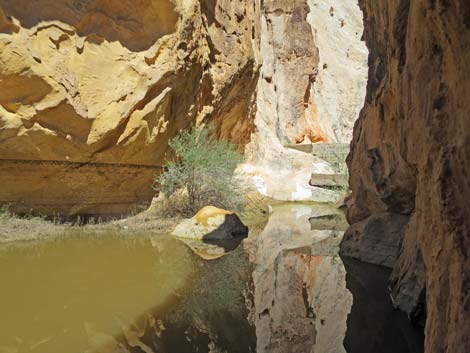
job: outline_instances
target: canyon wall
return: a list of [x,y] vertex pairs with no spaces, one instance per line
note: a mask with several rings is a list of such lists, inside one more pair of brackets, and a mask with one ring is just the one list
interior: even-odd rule
[[260,193],[278,200],[289,201],[308,201],[337,202],[340,195],[335,191],[314,187],[308,184],[312,173],[334,174],[333,166],[313,155],[289,148],[298,144],[350,142],[353,125],[363,104],[367,79],[367,49],[361,39],[363,28],[361,11],[355,1],[329,1],[327,6],[324,1],[310,0],[265,0],[260,8],[260,40],[258,56],[261,64],[256,100],[255,130],[246,149],[247,163],[240,167],[240,174],[254,185]]
[[365,95],[367,49],[360,40],[362,33],[362,16],[357,4],[333,1],[329,7],[315,0],[230,1],[226,0],[85,0],[42,0],[31,3],[26,0],[0,0],[0,186],[0,204],[8,204],[14,211],[69,215],[122,215],[139,205],[148,203],[153,196],[152,181],[167,157],[169,139],[186,127],[213,122],[218,138],[229,140],[246,150],[247,163],[240,168],[240,174],[263,194],[281,200],[337,201],[337,193],[312,187],[308,183],[312,172],[332,173],[331,165],[313,156],[290,149],[290,145],[314,142],[349,142],[352,125]]
[[[421,0],[359,1],[360,8],[354,1],[283,0],[245,1],[215,0],[38,0],[0,0],[0,204],[9,204],[16,212],[73,215],[122,215],[153,197],[152,178],[160,171],[168,152],[167,141],[185,127],[213,122],[218,137],[235,143],[245,150],[247,159],[238,172],[263,194],[280,200],[336,201],[336,193],[308,186],[311,173],[333,173],[332,167],[323,160],[288,147],[303,143],[350,142],[352,125],[365,99],[365,104],[355,126],[349,163],[352,195],[348,201],[350,227],[341,246],[343,255],[394,268],[390,284],[394,304],[419,323],[426,319],[426,352],[470,352],[470,338],[464,333],[470,319],[469,203],[470,143],[470,93],[470,6],[467,1]],[[369,50],[369,77],[365,96],[367,49],[360,39],[363,35]]]
[[367,61],[368,51],[362,38],[363,30],[363,15],[356,1],[327,1],[309,0],[310,12],[308,19],[313,29],[315,42],[319,50],[319,60],[315,81],[310,90],[311,104],[316,107],[316,114],[320,128],[327,137],[329,143],[349,143],[352,138],[352,133],[354,124],[364,103],[367,79]]
[[351,153],[348,158],[352,196],[349,201],[348,218],[352,226],[347,232],[342,244],[342,254],[366,261],[394,267],[390,283],[391,295],[395,306],[406,312],[411,319],[422,322],[426,316],[425,336],[425,351],[431,353],[462,353],[470,351],[468,328],[470,320],[470,201],[470,118],[470,69],[470,4],[466,1],[443,1],[407,0],[379,1],[361,0],[360,4],[364,14],[365,31],[364,35],[369,51],[369,77],[365,105],[355,126]]
[[14,211],[69,214],[125,215],[131,208],[150,201],[153,196],[152,181],[165,159],[168,140],[183,128],[196,123],[215,121],[219,135],[241,145],[247,142],[253,128],[252,97],[257,81],[257,65],[252,47],[252,37],[257,35],[254,23],[256,6],[225,0],[179,0],[101,1],[43,0],[32,3],[25,0],[0,0],[0,186],[0,204],[10,204]]

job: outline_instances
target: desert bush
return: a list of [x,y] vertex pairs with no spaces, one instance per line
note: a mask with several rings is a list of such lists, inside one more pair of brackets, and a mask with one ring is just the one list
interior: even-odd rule
[[5,218],[9,218],[13,216],[12,211],[11,213],[9,205],[0,205],[0,219]]
[[331,153],[330,159],[330,163],[332,167],[336,173],[344,175],[349,178],[349,172],[348,167],[346,163],[346,156],[339,152],[335,150]]
[[164,210],[167,214],[192,215],[204,206],[209,205],[237,211],[242,207],[241,187],[233,176],[236,166],[242,159],[242,154],[238,152],[234,146],[224,141],[219,141],[211,136],[211,127],[200,129],[185,130],[170,141],[169,145],[175,153],[175,159],[167,163],[164,173],[156,177],[154,188],[165,194],[167,200]]

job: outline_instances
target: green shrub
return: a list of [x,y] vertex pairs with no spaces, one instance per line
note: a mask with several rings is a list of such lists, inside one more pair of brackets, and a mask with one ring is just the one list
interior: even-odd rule
[[9,218],[13,216],[12,211],[11,213],[9,205],[1,205],[0,208],[0,218]]
[[224,141],[219,141],[211,137],[211,128],[206,127],[200,130],[194,129],[184,131],[170,141],[169,146],[175,151],[176,159],[167,163],[165,172],[155,178],[155,189],[164,193],[167,198],[167,204],[164,208],[167,214],[175,214],[186,215],[193,214],[203,207],[209,205],[234,210],[239,210],[242,204],[241,190],[233,176],[236,166],[242,159],[242,154],[237,151],[234,146]]
[[348,167],[346,163],[346,156],[335,150],[335,151],[332,152],[330,159],[330,163],[332,167],[336,173],[341,174],[347,177],[349,177],[349,172]]

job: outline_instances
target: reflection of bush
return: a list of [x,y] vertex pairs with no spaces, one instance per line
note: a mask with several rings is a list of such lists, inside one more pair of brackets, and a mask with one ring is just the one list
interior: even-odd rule
[[248,261],[239,248],[232,253],[217,260],[201,262],[197,268],[197,272],[193,274],[194,279],[189,292],[185,293],[185,297],[184,301],[175,313],[177,316],[181,315],[189,317],[196,312],[206,315],[210,315],[215,312],[220,311],[231,311],[235,313],[245,305],[243,294],[250,276]]
[[229,352],[248,352],[254,349],[255,340],[254,329],[248,321],[248,311],[245,298],[251,276],[251,267],[242,249],[238,249],[232,253],[218,260],[207,262],[201,262],[195,268],[191,285],[187,287],[182,294],[182,299],[171,309],[166,314],[166,325],[190,328],[195,328],[200,332],[206,333],[211,339],[217,343],[217,347],[225,349]]
[[[148,348],[155,352],[166,353],[205,351],[209,347],[212,352],[239,353],[255,352],[256,341],[255,330],[248,320],[248,312],[245,297],[251,277],[251,267],[242,249],[238,249],[222,258],[212,261],[204,261],[183,245],[157,241],[154,245],[160,255],[154,269],[155,279],[163,284],[171,271],[171,276],[177,275],[182,262],[185,269],[190,258],[190,281],[185,281],[184,286],[173,291],[166,302],[159,304],[150,312],[143,315],[135,321],[122,325],[123,333],[117,340],[124,345],[134,347],[137,341],[139,346]],[[180,247],[186,251],[178,257],[172,249],[173,246]],[[172,258],[164,255],[168,253],[173,254]]]
[[190,280],[194,275],[197,263],[194,259],[190,250],[179,241],[169,237],[160,237],[157,241],[153,242],[156,256],[152,270],[154,278],[159,287],[160,297],[168,297],[174,295],[174,293],[183,289],[184,287],[189,285]]

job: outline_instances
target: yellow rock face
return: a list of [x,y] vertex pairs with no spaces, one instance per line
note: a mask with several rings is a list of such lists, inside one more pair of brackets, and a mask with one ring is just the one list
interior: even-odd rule
[[250,117],[251,96],[256,86],[257,70],[252,49],[253,7],[228,1],[162,0],[121,1],[115,0],[43,0],[32,2],[25,0],[0,0],[0,186],[0,204],[9,203],[15,211],[70,215],[78,214],[109,215],[125,214],[138,204],[149,202],[153,195],[152,180],[159,171],[165,157],[168,140],[188,125],[215,120],[220,136],[241,144],[246,142],[252,129]]
[[199,211],[193,218],[182,220],[174,229],[172,233],[175,237],[206,241],[223,241],[221,240],[231,241],[235,240],[238,246],[241,240],[248,235],[248,229],[242,222],[238,216],[232,212],[211,206],[206,206]]
[[[0,186],[0,204],[9,204],[14,211],[69,215],[124,215],[140,204],[148,204],[154,194],[152,182],[166,158],[168,141],[182,129],[211,122],[216,126],[217,137],[235,143],[245,152],[248,163],[241,169],[241,174],[264,195],[281,200],[333,201],[337,196],[321,190],[311,190],[308,181],[312,172],[321,173],[332,172],[327,163],[285,147],[292,144],[316,142],[347,142],[364,93],[367,52],[361,43],[362,15],[356,3],[337,0],[320,6],[309,0],[244,1],[222,0],[0,0]],[[328,14],[331,6],[335,7],[335,16]]]
[[212,206],[207,206],[198,211],[198,212],[195,216],[197,223],[206,226],[208,226],[208,220],[211,218],[220,216],[224,216],[229,214],[233,214],[232,212]]

